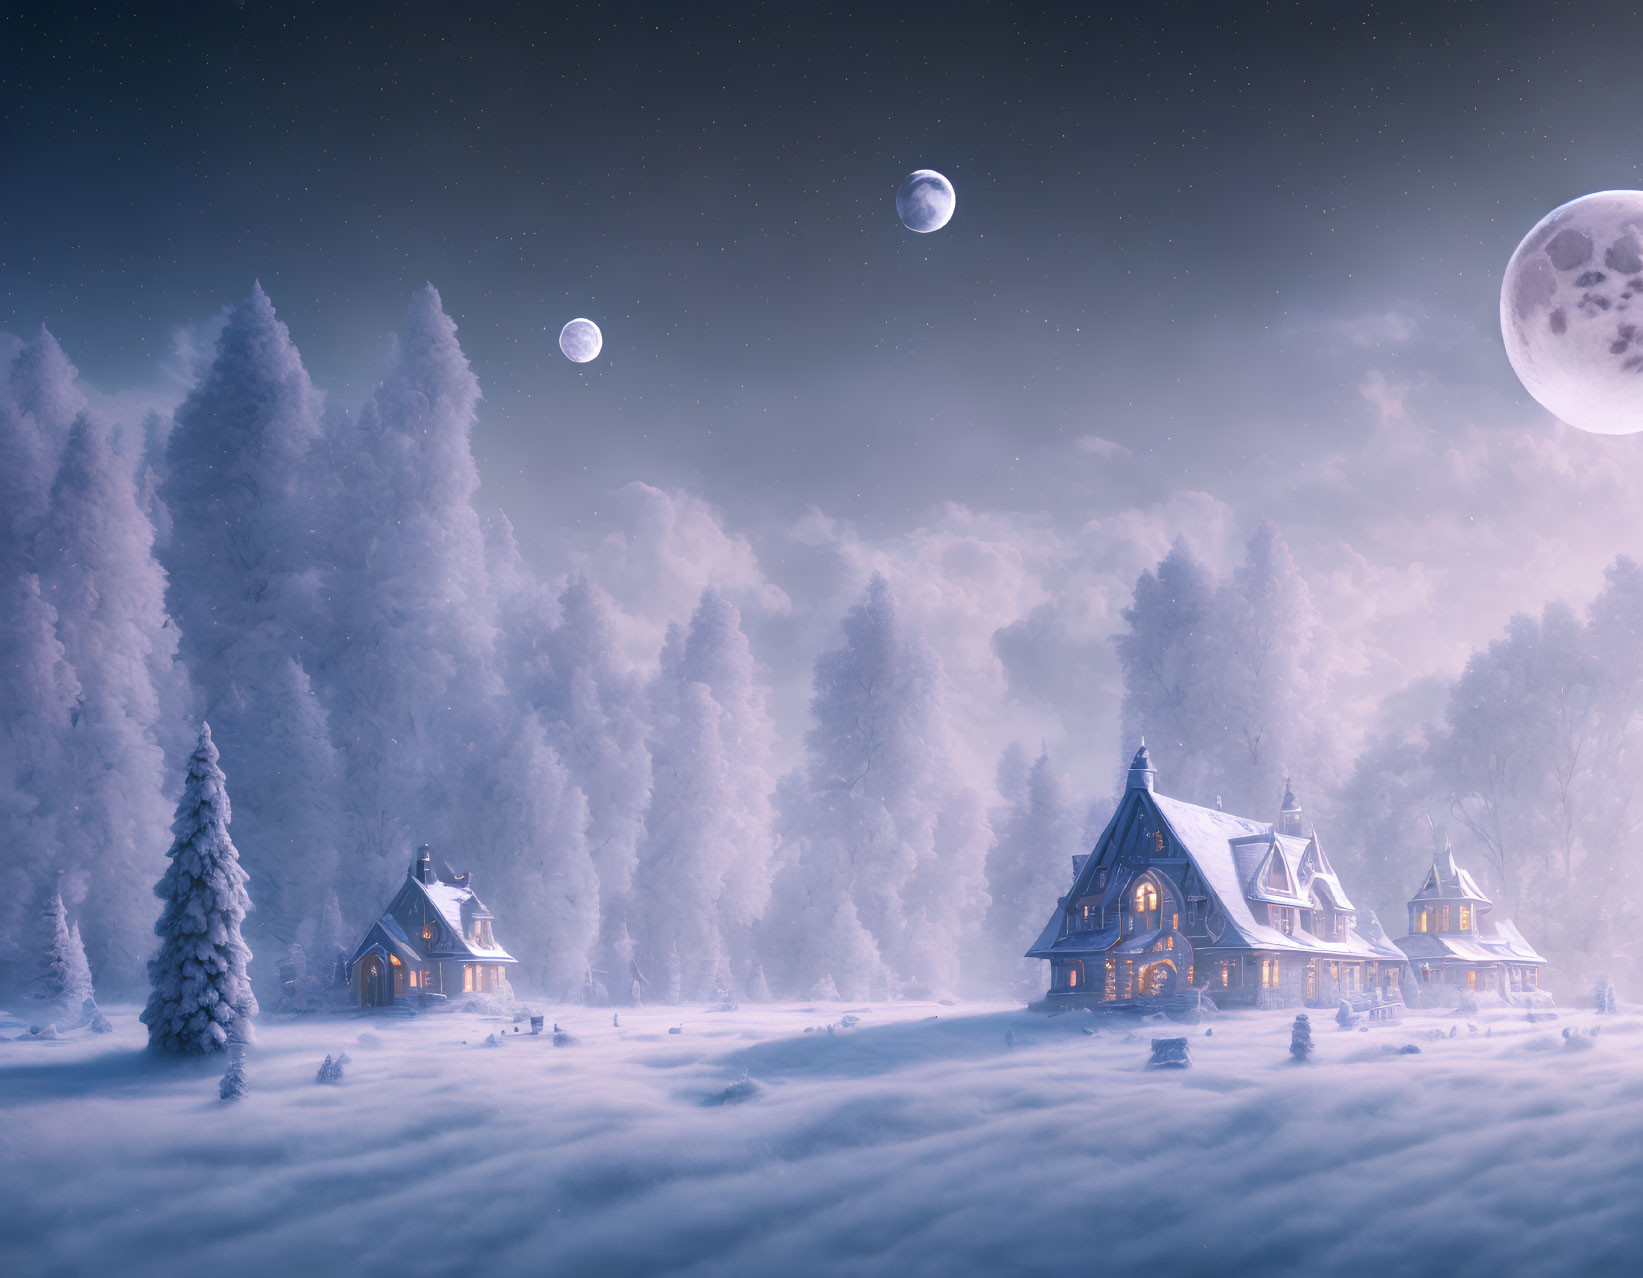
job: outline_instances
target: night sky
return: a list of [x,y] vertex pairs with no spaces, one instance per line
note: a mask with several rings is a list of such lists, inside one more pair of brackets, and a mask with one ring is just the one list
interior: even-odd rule
[[[179,355],[260,278],[322,387],[353,408],[379,375],[411,289],[429,279],[440,288],[487,396],[476,441],[487,507],[506,511],[545,567],[605,534],[609,493],[632,479],[706,499],[804,614],[858,588],[861,564],[941,565],[979,535],[994,556],[1013,546],[1033,586],[996,585],[999,612],[975,619],[981,642],[1018,607],[1063,607],[1058,643],[1104,646],[1132,574],[1180,532],[1222,564],[1262,515],[1280,522],[1330,619],[1353,639],[1365,698],[1458,662],[1511,612],[1562,590],[1589,596],[1604,561],[1633,544],[1638,444],[1575,437],[1526,399],[1501,353],[1496,312],[1500,272],[1520,236],[1551,207],[1594,188],[1643,186],[1637,6],[1548,4],[1015,6],[303,5],[249,3],[159,6],[0,5],[0,328],[26,334],[44,320],[95,386],[125,405],[175,402]],[[939,168],[958,188],[958,213],[943,232],[913,236],[894,217],[895,186],[914,167]],[[602,324],[605,355],[579,368],[557,353],[558,326],[578,314]],[[1007,670],[1013,693],[1057,699],[1042,675],[1045,651]],[[769,652],[823,629],[788,619]],[[1060,597],[1077,588],[1103,597],[1069,612]]]

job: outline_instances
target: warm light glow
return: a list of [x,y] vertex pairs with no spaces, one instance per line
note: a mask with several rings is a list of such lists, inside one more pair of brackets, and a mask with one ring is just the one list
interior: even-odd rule
[[1471,911],[1469,906],[1463,905],[1460,908],[1460,930],[1464,932],[1471,930]]
[[1135,893],[1135,907],[1138,912],[1149,913],[1158,908],[1158,894],[1154,885],[1150,881],[1140,884]]

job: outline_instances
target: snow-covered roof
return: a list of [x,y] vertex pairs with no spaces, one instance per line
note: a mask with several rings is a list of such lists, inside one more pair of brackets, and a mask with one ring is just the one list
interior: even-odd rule
[[1488,934],[1415,933],[1400,939],[1396,944],[1413,961],[1428,959],[1455,959],[1468,962],[1508,962],[1542,964],[1546,962],[1532,947],[1510,921],[1495,923],[1493,932]]
[[[1240,860],[1247,862],[1249,843],[1236,843],[1253,835],[1267,835],[1269,840],[1262,849],[1257,869],[1266,864],[1268,853],[1275,850],[1285,856],[1286,864],[1293,855],[1292,876],[1298,876],[1300,857],[1308,842],[1281,835],[1272,836],[1269,826],[1216,809],[1207,809],[1156,793],[1151,796],[1159,812],[1218,899],[1231,925],[1251,948],[1301,950],[1352,957],[1375,958],[1402,957],[1395,946],[1378,947],[1351,928],[1341,940],[1318,938],[1298,928],[1292,936],[1255,919],[1240,870]],[[1336,890],[1340,886],[1332,873],[1325,878]],[[1278,897],[1288,904],[1294,898]]]
[[473,918],[492,918],[468,884],[439,881],[424,883],[413,873],[409,879],[428,899],[451,929],[463,949],[476,958],[512,961],[512,956],[499,945],[486,946],[473,939],[467,925]]
[[[1340,939],[1317,937],[1298,925],[1291,934],[1266,922],[1266,902],[1306,909],[1313,904],[1313,885],[1319,885],[1337,909],[1351,914],[1355,908],[1316,840],[1278,834],[1270,824],[1169,798],[1143,786],[1131,789],[1152,804],[1219,904],[1229,926],[1204,948],[1243,946],[1256,949],[1290,950],[1344,958],[1403,961],[1403,953],[1375,923],[1372,930],[1348,926]],[[1065,899],[1028,953],[1032,957],[1084,954],[1111,948],[1122,936],[1115,928],[1100,932],[1064,932]],[[1120,865],[1110,874],[1101,894],[1103,910],[1109,908],[1141,868]],[[1073,897],[1090,893],[1098,867],[1093,862],[1084,864],[1075,878]],[[1287,888],[1272,889],[1265,880],[1275,858],[1279,858]],[[1126,809],[1121,805],[1104,839],[1112,833]]]
[[1411,899],[1412,903],[1427,900],[1473,900],[1488,906],[1490,902],[1469,872],[1456,863],[1451,846],[1447,845],[1435,856],[1431,869],[1420,887]]
[[348,960],[350,967],[374,946],[379,945],[386,951],[397,956],[404,963],[415,966],[424,962],[424,958],[411,943],[397,923],[390,914],[384,914],[368,931]]

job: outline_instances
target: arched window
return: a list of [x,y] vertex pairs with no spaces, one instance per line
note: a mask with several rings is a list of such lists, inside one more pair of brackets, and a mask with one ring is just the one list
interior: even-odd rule
[[1159,925],[1159,893],[1156,885],[1151,879],[1145,879],[1136,885],[1132,896],[1135,924],[1138,929],[1153,929]]

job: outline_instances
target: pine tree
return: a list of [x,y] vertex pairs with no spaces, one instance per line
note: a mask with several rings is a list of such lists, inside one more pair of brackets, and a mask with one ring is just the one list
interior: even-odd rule
[[999,787],[1007,805],[992,818],[995,840],[985,862],[991,902],[988,920],[999,967],[1016,987],[1035,989],[1043,980],[1039,962],[1021,958],[1055,908],[1058,893],[1067,881],[1071,856],[1078,850],[1080,833],[1064,795],[1061,781],[1044,749],[1029,769],[1019,745],[1010,746],[999,764]]
[[54,891],[45,903],[44,916],[47,949],[41,984],[41,997],[66,1013],[79,1013],[87,1000],[94,998],[91,976],[77,927],[70,927],[61,894]]
[[[322,441],[323,396],[312,384],[284,323],[259,285],[247,300],[230,308],[208,368],[178,410],[167,444],[161,495],[172,526],[163,550],[171,611],[181,627],[180,649],[206,713],[223,734],[226,769],[234,776],[241,837],[262,901],[252,929],[265,952],[279,953],[319,907],[318,892],[336,880],[341,765],[331,740],[328,715],[310,678],[328,656],[319,647],[325,628],[314,495],[324,475],[314,456]],[[327,527],[332,547],[343,539]]]
[[953,766],[942,662],[900,612],[885,577],[875,573],[863,597],[842,621],[845,643],[816,660],[806,765],[778,788],[782,863],[765,923],[772,957],[786,957],[788,970],[778,976],[781,986],[796,993],[812,989],[826,975],[846,998],[872,997],[889,988],[943,992],[957,987],[961,955],[986,915],[984,868],[988,831],[975,794],[961,783]]
[[168,854],[170,864],[154,893],[165,903],[155,930],[161,941],[159,953],[148,963],[152,992],[140,1019],[149,1028],[150,1048],[185,1054],[208,1054],[222,1050],[232,1037],[251,1042],[251,1019],[259,1010],[247,976],[251,954],[241,935],[241,925],[250,907],[246,876],[228,832],[231,814],[224,776],[208,724],[202,726],[173,825],[174,842]]
[[117,434],[93,411],[81,412],[71,427],[51,496],[51,508],[34,542],[42,589],[58,613],[57,633],[81,690],[68,743],[75,781],[74,830],[68,851],[80,872],[82,898],[71,902],[91,935],[94,959],[106,985],[132,991],[139,985],[152,922],[140,902],[160,871],[166,816],[164,740],[168,739],[184,692],[182,671],[176,662],[177,628],[169,624],[165,608],[166,579],[153,554],[154,529],[140,502],[131,458],[120,449]]

